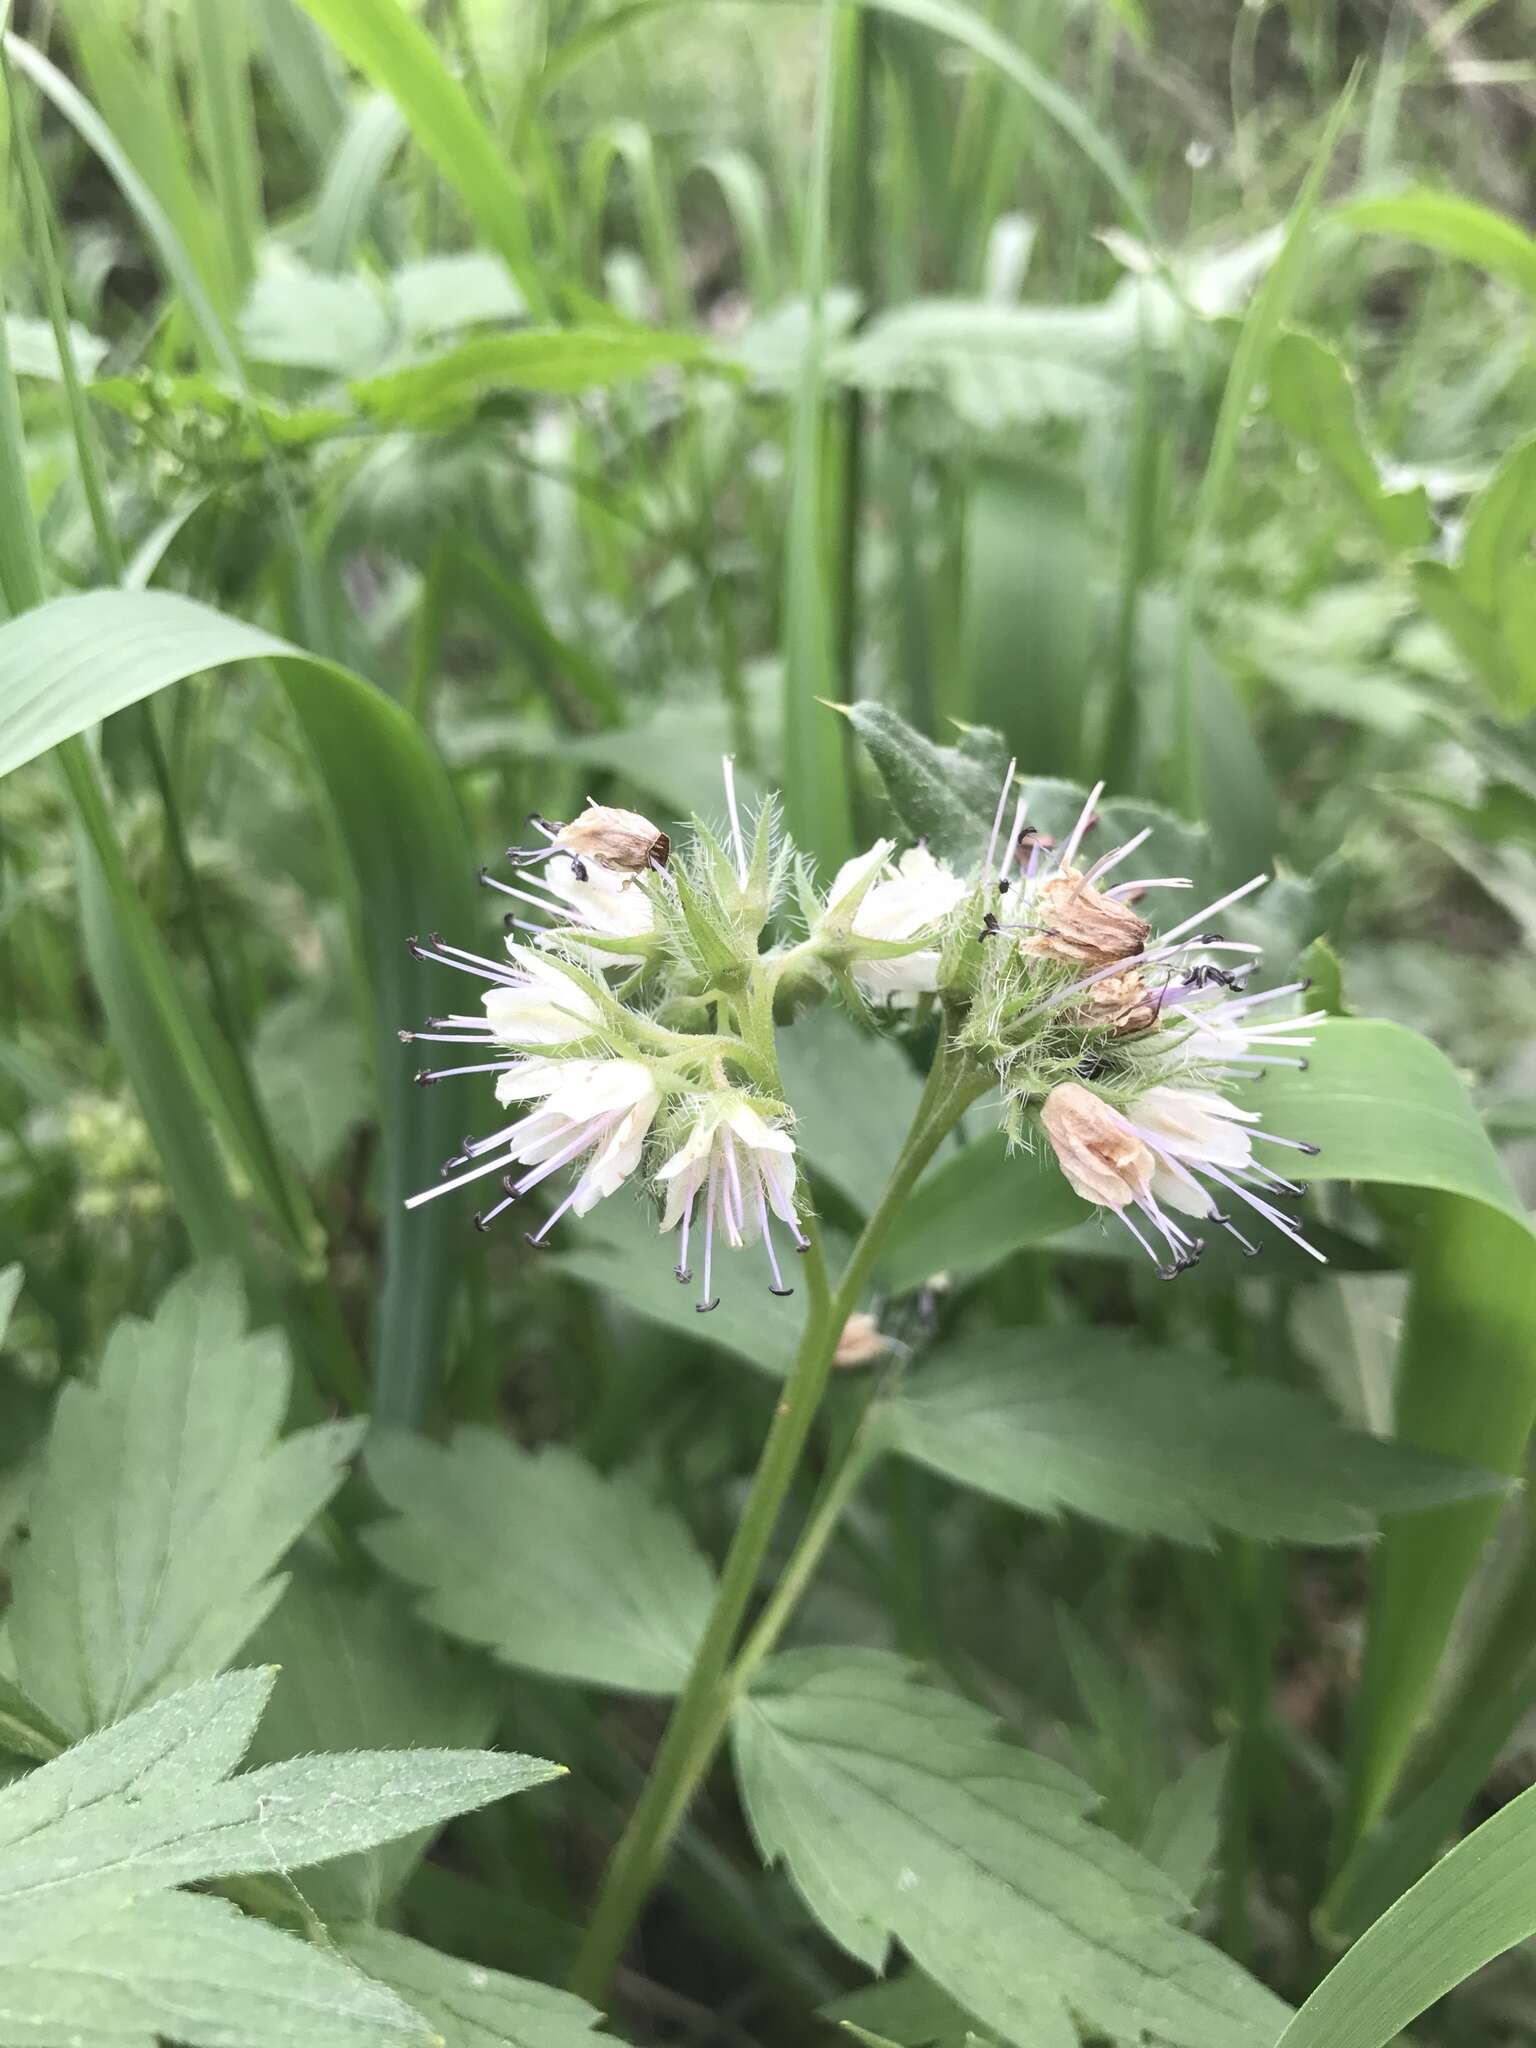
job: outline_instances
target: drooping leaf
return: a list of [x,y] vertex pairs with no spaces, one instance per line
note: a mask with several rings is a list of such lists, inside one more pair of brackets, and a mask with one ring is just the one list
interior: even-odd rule
[[1116,2039],[1153,2038],[1174,2048],[1272,2048],[1286,2009],[1233,1962],[1177,1925],[1188,1906],[1164,1874],[1086,1818],[1092,1795],[1062,1768],[1003,1741],[989,1717],[969,1703],[915,1681],[903,1664],[878,1652],[788,1655],[769,1667],[734,1722],[738,1772],[755,1838],[766,1860],[783,1862],[810,1910],[837,1941],[874,1971],[882,1969],[893,1940],[974,2018],[1020,2048],[1076,2042],[1075,2018]]
[[526,1452],[493,1431],[467,1426],[446,1447],[397,1433],[371,1445],[367,1470],[394,1516],[369,1530],[366,1541],[381,1563],[422,1592],[422,1612],[446,1632],[490,1649],[505,1663],[565,1678],[641,1692],[670,1693],[685,1680],[712,1602],[713,1575],[678,1515],[656,1502],[633,1475],[602,1476],[565,1447]]
[[341,1932],[342,1950],[368,1975],[393,1988],[431,2022],[445,2048],[599,2048],[592,2035],[602,2016],[578,1997],[549,1986],[470,1964],[400,1935],[373,1928],[351,1928]]
[[1271,349],[1266,370],[1269,409],[1290,434],[1318,458],[1389,547],[1396,550],[1426,546],[1433,537],[1434,524],[1423,488],[1389,490],[1364,440],[1349,372],[1337,351],[1304,330],[1283,331]]
[[58,2048],[61,2042],[97,2048],[151,2048],[167,2038],[192,2048],[383,2048],[393,2043],[432,2048],[434,2027],[389,1988],[324,1949],[249,1917],[219,1898],[174,1892],[144,1898],[22,1963],[0,1966],[0,2039],[7,2048]]
[[10,1632],[19,1679],[30,1696],[70,1735],[82,1735],[228,1664],[283,1591],[274,1567],[341,1483],[346,1461],[361,1441],[361,1424],[335,1421],[280,1439],[291,1375],[281,1339],[272,1332],[248,1334],[239,1284],[230,1268],[195,1268],[166,1292],[151,1322],[126,1319],[112,1332],[95,1385],[79,1381],[64,1386],[31,1503],[30,1536],[14,1568]]
[[[253,1763],[273,1762],[308,1752],[481,1744],[495,1725],[496,1689],[484,1667],[448,1645],[412,1617],[394,1589],[380,1584],[364,1590],[306,1558],[252,1647],[279,1668],[272,1698],[249,1753]],[[376,1919],[418,1861],[429,1837],[415,1835],[305,1873],[300,1882],[305,1896],[326,1920]]]
[[290,1870],[372,1847],[562,1774],[559,1767],[524,1756],[448,1750],[361,1752],[300,1758],[230,1777],[250,1741],[275,1675],[270,1668],[231,1673],[187,1688],[78,1743],[0,1792],[0,1964],[27,1960],[65,1944],[82,1926],[120,1911],[139,1897],[210,1878]]
[[[426,1216],[404,1214],[404,1198],[432,1177],[458,1136],[458,1115],[448,1091],[415,1088],[396,1032],[422,1012],[422,976],[405,952],[402,936],[468,919],[470,858],[456,799],[441,763],[408,713],[365,680],[247,624],[169,593],[101,591],[52,601],[0,626],[0,776],[165,686],[234,662],[269,661],[281,679],[319,771],[347,858],[359,944],[373,995],[373,1031],[384,1162],[385,1276],[376,1324],[376,1413],[399,1420],[418,1413],[440,1360],[442,1320],[455,1283],[462,1234],[442,1203]],[[182,1046],[194,1088],[193,1046]]]
[[1341,1426],[1320,1403],[1268,1382],[1224,1379],[1214,1358],[1147,1347],[1130,1335],[1106,1329],[1000,1331],[960,1342],[907,1376],[886,1413],[894,1447],[948,1477],[1038,1514],[1069,1508],[1131,1532],[1202,1544],[1217,1527],[1255,1538],[1315,1544],[1347,1543],[1372,1534],[1381,1514],[1498,1497],[1508,1489],[1496,1475],[1444,1461]]
[[367,414],[391,425],[438,426],[469,416],[480,402],[499,393],[573,393],[625,383],[668,365],[720,367],[705,341],[691,334],[618,325],[613,327],[527,327],[514,332],[474,337],[417,364],[352,384],[352,395]]
[[1536,1933],[1536,1895],[1529,1880],[1536,1847],[1536,1790],[1526,1790],[1468,1836],[1403,1895],[1342,1957],[1287,2025],[1276,2048],[1387,2048],[1415,2018],[1489,1961]]
[[1517,221],[1455,193],[1414,186],[1404,192],[1352,200],[1333,209],[1328,218],[1359,232],[1383,234],[1415,242],[1504,278],[1536,298],[1536,239]]

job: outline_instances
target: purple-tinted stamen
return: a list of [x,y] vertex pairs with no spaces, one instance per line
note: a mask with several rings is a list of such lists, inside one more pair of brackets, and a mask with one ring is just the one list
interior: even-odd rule
[[1203,1163],[1203,1172],[1237,1195],[1319,1263],[1328,1263],[1327,1258],[1300,1235],[1289,1217],[1265,1201],[1256,1193],[1208,1163]]
[[429,1085],[444,1079],[476,1074],[508,1071],[519,1063],[514,1059],[435,1070],[422,1070],[413,1077],[419,1085]]
[[408,948],[415,958],[426,963],[442,965],[459,972],[469,974],[480,980],[507,986],[514,980],[510,971],[488,963],[473,966],[470,961],[451,958],[446,950],[435,951],[417,938],[408,940]]
[[1212,1211],[1211,1220],[1237,1241],[1246,1256],[1253,1257],[1259,1254],[1261,1246],[1247,1237],[1228,1216],[1218,1211]]
[[999,884],[1005,883],[1018,853],[1021,837],[1028,810],[1028,794],[1020,796],[1017,802],[1007,844],[1004,850],[999,870]]
[[1156,1250],[1131,1219],[1126,1209],[1119,1209],[1114,1212],[1155,1266],[1162,1267]]
[[599,1122],[584,1125],[574,1140],[548,1159],[532,1167],[516,1182],[516,1193],[521,1196],[567,1164],[581,1152],[595,1146],[605,1135],[614,1118],[610,1117]]
[[413,1209],[446,1193],[480,1178],[489,1173],[502,1170],[517,1163],[515,1155],[510,1153],[504,1156],[476,1166],[472,1169],[453,1178],[445,1179],[438,1184],[407,1198],[404,1206],[408,1209]]
[[728,815],[740,886],[745,889],[748,877],[748,867],[735,790],[733,757],[727,755],[722,757],[722,769]]
[[1194,885],[1189,878],[1171,877],[1155,877],[1124,882],[1113,886],[1102,893],[1111,898],[1117,899],[1132,893],[1154,889],[1189,888]]
[[473,1219],[476,1229],[483,1232],[489,1229],[490,1225],[508,1208],[514,1204],[516,1195],[509,1193],[489,1209],[476,1212]]
[[733,1236],[738,1246],[745,1241],[745,1216],[742,1188],[736,1160],[733,1135],[728,1127],[722,1126],[719,1134],[724,1168],[723,1201],[722,1206],[728,1239]]
[[450,1044],[464,1046],[486,1045],[491,1047],[502,1043],[495,1034],[482,1029],[480,1035],[469,1035],[461,1031],[443,1032],[420,1030],[402,1031],[398,1035],[403,1043],[422,1042]]
[[1081,876],[1078,886],[1083,887],[1096,884],[1099,877],[1110,871],[1144,843],[1151,835],[1152,827],[1148,826],[1117,848],[1106,853]]
[[581,1191],[581,1182],[579,1178],[576,1183],[536,1233],[525,1233],[526,1240],[529,1244],[543,1249],[549,1233],[577,1199]]
[[1251,1138],[1299,1151],[1308,1156],[1318,1156],[1322,1150],[1316,1144],[1270,1133],[1260,1130],[1254,1130],[1249,1133]]

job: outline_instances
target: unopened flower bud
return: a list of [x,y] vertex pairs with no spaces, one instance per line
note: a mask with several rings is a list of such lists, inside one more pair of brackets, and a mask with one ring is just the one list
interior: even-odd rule
[[1024,938],[1021,949],[1028,954],[1091,967],[1109,966],[1142,952],[1151,927],[1147,921],[1120,900],[1101,893],[1077,871],[1065,868],[1042,884],[1032,900],[1031,913],[1045,928]]
[[889,1351],[889,1342],[881,1332],[876,1318],[867,1311],[856,1311],[847,1318],[835,1350],[833,1364],[840,1368],[861,1368],[875,1363]]
[[1156,1165],[1155,1155],[1125,1119],[1100,1097],[1079,1083],[1071,1082],[1052,1088],[1041,1109],[1040,1120],[1068,1182],[1084,1200],[1119,1211],[1148,1195]]
[[670,837],[643,815],[624,809],[589,802],[585,810],[572,822],[560,826],[553,836],[553,845],[580,861],[592,861],[624,873],[641,873],[666,864],[670,853]]

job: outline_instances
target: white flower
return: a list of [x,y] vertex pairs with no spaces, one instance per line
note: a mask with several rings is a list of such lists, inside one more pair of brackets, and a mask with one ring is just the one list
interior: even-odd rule
[[[635,875],[593,860],[583,861],[551,847],[542,874],[523,873],[517,885],[501,882],[482,868],[480,878],[484,884],[565,926],[587,931],[602,939],[651,940],[656,930],[654,905]],[[641,964],[647,956],[647,950],[619,951],[605,945],[572,951],[593,969]],[[510,915],[508,922],[524,932],[541,937],[549,927]]]
[[[529,1242],[541,1246],[555,1223],[569,1210],[581,1216],[619,1188],[639,1164],[643,1143],[661,1103],[651,1069],[639,1060],[574,1058],[519,1060],[501,1074],[495,1089],[503,1105],[542,1099],[540,1107],[490,1136],[467,1143],[462,1154],[447,1163],[443,1182],[408,1199],[410,1209],[486,1175],[504,1173],[503,1198],[474,1219],[482,1229],[520,1197],[564,1166],[578,1166],[574,1185]],[[521,1165],[530,1169],[516,1179],[505,1169]]]
[[510,940],[507,948],[516,980],[487,989],[482,997],[489,1027],[499,1042],[510,1047],[563,1047],[590,1035],[601,1023],[601,1013],[595,1000],[549,957]]
[[940,956],[937,950],[917,947],[915,943],[934,934],[967,892],[967,885],[924,846],[913,847],[892,864],[893,841],[882,839],[863,855],[844,863],[833,879],[828,895],[828,915],[836,916],[856,896],[850,923],[851,935],[885,944],[914,944],[914,950],[902,955],[853,959],[852,976],[872,998],[908,1005],[936,988]]
[[1161,1276],[1170,1278],[1197,1262],[1205,1244],[1167,1214],[1167,1207],[1215,1222],[1251,1254],[1259,1250],[1217,1205],[1206,1182],[1210,1180],[1240,1199],[1316,1260],[1327,1262],[1268,1197],[1306,1192],[1272,1171],[1253,1155],[1256,1140],[1314,1154],[1319,1148],[1257,1130],[1258,1117],[1212,1092],[1173,1085],[1154,1085],[1120,1110],[1080,1083],[1065,1083],[1051,1090],[1041,1110],[1041,1122],[1066,1177],[1080,1197],[1115,1213],[1155,1262],[1160,1256],[1128,1213],[1137,1209],[1168,1248],[1169,1264],[1158,1263]]
[[795,1146],[785,1131],[766,1121],[744,1096],[722,1096],[701,1101],[688,1136],[655,1176],[667,1196],[661,1226],[664,1233],[682,1224],[677,1278],[685,1283],[692,1278],[688,1265],[690,1237],[701,1195],[704,1209],[703,1297],[696,1306],[701,1314],[719,1305],[711,1292],[716,1225],[732,1249],[763,1239],[772,1276],[771,1293],[788,1295],[771,1236],[770,1212],[786,1225],[798,1250],[807,1249],[795,1213]]

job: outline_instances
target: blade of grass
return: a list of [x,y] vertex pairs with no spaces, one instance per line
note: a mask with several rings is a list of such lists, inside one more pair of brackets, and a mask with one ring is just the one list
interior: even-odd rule
[[1243,321],[1225,386],[1205,470],[1197,493],[1185,557],[1174,652],[1175,737],[1173,801],[1192,818],[1202,815],[1202,751],[1199,726],[1200,695],[1194,655],[1194,630],[1210,564],[1212,544],[1226,506],[1242,434],[1270,346],[1293,306],[1304,272],[1311,230],[1326,178],[1355,98],[1358,73],[1336,101],[1291,213],[1284,240]]
[[423,150],[456,193],[487,243],[501,254],[536,318],[549,318],[550,299],[534,254],[523,189],[462,87],[447,68],[432,35],[395,0],[300,0],[345,56],[378,88],[391,95]]
[[824,0],[822,46],[802,276],[809,328],[794,415],[791,488],[784,562],[784,743],[786,819],[796,841],[830,873],[852,851],[846,742],[824,703],[837,695],[827,572],[827,530],[824,494],[825,400],[823,300],[827,279],[837,41],[835,0]]
[[238,303],[244,297],[255,271],[257,254],[264,227],[254,112],[251,99],[245,8],[229,6],[226,0],[195,0],[185,23],[189,34],[189,70],[193,83],[192,101],[202,152],[219,220],[232,288]]

